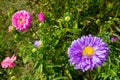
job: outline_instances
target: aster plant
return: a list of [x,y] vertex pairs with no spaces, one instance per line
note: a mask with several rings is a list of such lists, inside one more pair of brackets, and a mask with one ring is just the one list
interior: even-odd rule
[[109,50],[106,43],[104,42],[103,41],[103,40],[98,37],[95,37],[91,35],[87,35],[89,36],[81,36],[83,37],[76,39],[78,40],[74,40],[68,49],[68,53],[69,61],[71,65],[74,65],[74,68],[78,70],[82,70],[84,72],[88,70],[92,70],[97,67],[99,66],[103,66],[101,65],[105,62],[108,55],[108,52]]

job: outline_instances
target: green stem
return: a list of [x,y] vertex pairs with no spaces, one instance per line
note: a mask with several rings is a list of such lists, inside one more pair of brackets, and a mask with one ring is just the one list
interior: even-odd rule
[[110,32],[113,33],[114,32],[111,26],[110,28]]
[[93,71],[89,70],[89,75],[88,80],[92,80],[92,72]]
[[39,40],[39,37],[35,31],[34,31],[32,27],[31,27],[30,31],[32,31],[30,32],[35,34],[35,38],[36,36]]

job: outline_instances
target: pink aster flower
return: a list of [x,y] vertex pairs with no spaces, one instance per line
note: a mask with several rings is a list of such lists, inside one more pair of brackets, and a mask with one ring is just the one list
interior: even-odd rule
[[26,10],[22,10],[17,12],[12,16],[12,25],[18,30],[23,31],[27,30],[30,26],[31,24],[32,18],[29,12],[25,11]]
[[13,68],[15,66],[14,61],[16,60],[16,56],[14,55],[10,58],[11,57],[6,57],[1,63],[2,68]]
[[38,20],[41,22],[44,22],[45,18],[44,14],[42,13],[44,12],[40,12],[38,16]]

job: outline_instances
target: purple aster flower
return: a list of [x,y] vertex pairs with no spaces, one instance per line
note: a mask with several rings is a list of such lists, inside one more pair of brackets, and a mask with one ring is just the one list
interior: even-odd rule
[[22,11],[17,11],[12,17],[12,23],[14,27],[18,30],[23,31],[27,30],[30,26],[32,21],[32,17],[31,17],[30,13],[24,10],[20,10]]
[[43,43],[39,40],[36,40],[34,43],[35,48],[36,47],[41,47],[39,46]]
[[111,39],[112,42],[116,42],[117,41],[117,37],[115,36],[114,35]]
[[109,50],[106,43],[102,41],[103,40],[98,37],[94,37],[91,35],[87,35],[89,36],[81,36],[83,37],[79,38],[78,39],[73,41],[71,45],[68,49],[68,53],[69,61],[71,65],[74,65],[74,68],[77,69],[81,69],[83,72],[89,69],[92,70],[94,69],[92,68],[95,68],[100,65],[101,66],[105,61],[108,55],[108,52]]

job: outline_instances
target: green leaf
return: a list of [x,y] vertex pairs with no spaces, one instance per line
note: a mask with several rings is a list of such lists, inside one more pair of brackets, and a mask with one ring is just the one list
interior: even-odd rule
[[110,71],[113,76],[117,76],[116,72],[114,70],[110,70]]
[[116,28],[119,33],[120,31],[120,29],[118,27],[114,27]]
[[68,78],[66,77],[57,77],[52,80],[62,80],[60,79],[64,80],[68,80]]
[[57,67],[61,67],[61,65],[49,65],[46,67],[50,68]]
[[73,28],[78,29],[78,22],[75,21],[75,23],[73,27]]
[[27,63],[30,59],[29,55],[28,57],[27,55],[24,59],[23,57],[23,63]]
[[67,76],[68,76],[70,80],[72,80],[72,77],[69,71],[70,70],[66,70]]

